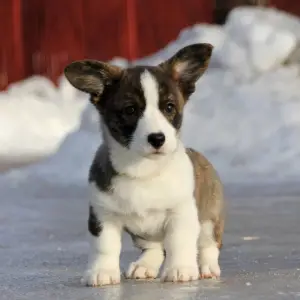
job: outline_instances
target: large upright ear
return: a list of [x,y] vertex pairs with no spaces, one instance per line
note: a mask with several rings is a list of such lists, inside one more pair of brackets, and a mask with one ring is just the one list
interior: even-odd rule
[[105,88],[111,85],[120,78],[122,73],[122,69],[118,67],[109,64],[94,60],[82,60],[73,62],[65,68],[64,73],[68,81],[77,89],[90,94],[97,96],[101,96],[103,93]]
[[197,81],[203,74],[207,68],[212,54],[213,47],[211,44],[203,43],[193,44],[185,47],[180,50],[173,56],[169,59],[159,65],[165,71],[170,73],[172,77],[178,84],[184,96],[188,98],[195,90],[195,84]]

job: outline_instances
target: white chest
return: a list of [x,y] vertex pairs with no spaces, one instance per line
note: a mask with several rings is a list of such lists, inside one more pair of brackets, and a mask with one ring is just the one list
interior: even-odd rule
[[101,214],[107,213],[116,215],[121,219],[123,224],[134,232],[139,233],[147,232],[153,234],[160,232],[168,218],[168,214],[179,205],[186,201],[193,201],[194,183],[194,175],[192,165],[187,155],[182,155],[180,158],[173,161],[166,167],[152,177],[140,179],[123,176],[116,176],[112,181],[112,192],[108,193],[99,191],[93,184],[91,202],[98,207],[97,211]]

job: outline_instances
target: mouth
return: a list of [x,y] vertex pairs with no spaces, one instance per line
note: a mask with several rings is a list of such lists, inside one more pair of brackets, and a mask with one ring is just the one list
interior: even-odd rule
[[155,150],[149,153],[149,157],[153,158],[158,157],[164,156],[167,154],[165,153],[160,150]]
[[166,154],[160,151],[155,151],[151,154],[156,155],[164,155]]

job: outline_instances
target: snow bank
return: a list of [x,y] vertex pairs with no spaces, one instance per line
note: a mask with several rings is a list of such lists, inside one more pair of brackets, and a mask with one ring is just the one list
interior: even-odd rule
[[69,85],[64,78],[62,78],[58,89],[48,79],[38,76],[14,84],[9,87],[7,92],[0,93],[0,127],[2,128],[0,132],[0,171],[4,171],[11,168],[37,161],[55,153],[68,134],[80,127],[81,114],[88,102],[79,98],[86,98]]
[[[240,67],[235,55],[235,51],[230,49],[235,46],[241,48],[242,56],[242,61],[238,61],[243,65],[248,66],[252,72],[264,72],[272,69],[279,65],[286,60],[296,47],[299,34],[294,31],[289,29],[289,26],[284,26],[278,25],[278,21],[282,20],[283,16],[274,10],[266,9],[258,10],[254,8],[240,8],[233,11],[229,16],[228,22],[225,27],[225,31],[228,36],[220,52],[225,59],[222,61],[225,66],[236,68]],[[300,23],[297,28],[300,29]]]
[[279,66],[290,56],[297,46],[300,39],[300,22],[298,18],[289,15],[276,9],[247,7],[239,7],[232,11],[229,16],[225,26],[198,24],[184,30],[180,34],[178,39],[154,55],[138,61],[136,63],[157,63],[167,58],[182,47],[192,43],[207,42],[214,45],[214,51],[211,63],[211,68],[218,67],[229,69],[238,76],[247,80],[256,76],[260,73],[272,70]]
[[[235,9],[231,14],[225,26],[199,24],[182,31],[177,40],[152,56],[137,61],[134,63],[156,64],[169,57],[180,48],[191,43],[211,42],[215,47],[209,70],[197,84],[197,90],[186,107],[183,131],[183,138],[186,144],[206,154],[215,165],[225,182],[240,181],[272,181],[297,179],[300,172],[300,92],[299,85],[300,81],[298,65],[283,65],[299,44],[300,32],[300,19],[272,9],[242,8]],[[17,166],[24,162],[33,161],[37,158],[49,158],[42,163],[10,172],[5,176],[16,182],[36,178],[64,183],[69,182],[84,182],[91,158],[101,139],[98,129],[98,115],[83,95],[73,89],[64,80],[56,90],[46,79],[38,78],[18,84],[7,93],[0,96],[0,123],[6,130],[0,133],[0,166]],[[114,63],[125,66],[129,63],[123,59],[116,59]]]

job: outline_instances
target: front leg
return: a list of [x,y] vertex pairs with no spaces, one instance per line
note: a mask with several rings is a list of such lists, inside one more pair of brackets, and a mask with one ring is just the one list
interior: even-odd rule
[[88,267],[82,280],[83,283],[89,286],[99,286],[120,283],[120,268],[119,263],[121,248],[121,241],[122,227],[119,221],[116,217],[105,215],[100,219],[96,209],[91,206],[90,209],[89,223],[90,243],[90,253],[88,261]]
[[164,245],[166,252],[166,260],[164,270],[161,278],[162,281],[183,282],[199,279],[199,274],[197,260],[197,242],[200,231],[200,225],[198,219],[197,210],[193,199],[189,202],[187,201],[170,213],[166,227]]

